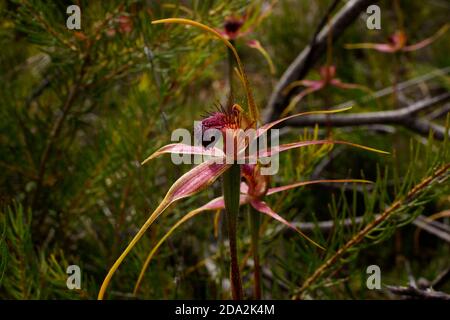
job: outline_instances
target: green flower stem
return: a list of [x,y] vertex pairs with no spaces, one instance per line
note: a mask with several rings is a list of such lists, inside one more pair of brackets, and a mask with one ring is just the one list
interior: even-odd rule
[[[231,98],[233,95],[233,83],[234,65],[234,57],[233,53],[229,48],[228,53],[228,68],[229,94]],[[234,40],[230,40],[230,42],[234,47]]]
[[230,277],[233,300],[239,300],[243,299],[243,293],[238,261],[237,246],[237,220],[239,211],[240,189],[240,166],[237,164],[233,164],[223,175],[223,193],[227,218],[230,253],[231,264]]
[[255,300],[260,300],[262,295],[261,290],[261,277],[260,270],[259,247],[259,236],[260,222],[261,214],[253,208],[254,207],[249,206],[249,218],[251,237],[251,247],[253,255],[254,265],[254,284],[253,282],[254,290],[254,296]]

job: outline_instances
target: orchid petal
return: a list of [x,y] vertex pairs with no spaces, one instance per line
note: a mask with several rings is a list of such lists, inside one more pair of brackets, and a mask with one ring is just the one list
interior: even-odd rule
[[269,66],[271,75],[274,75],[276,71],[275,72],[275,67],[271,58],[267,51],[263,48],[259,41],[255,40],[251,40],[247,42],[247,44],[248,46],[257,50],[261,53],[266,60]]
[[446,33],[450,26],[450,24],[446,24],[438,30],[434,35],[419,42],[413,45],[405,46],[402,50],[407,52],[414,51],[418,50],[429,45],[440,37],[444,34]]
[[178,154],[201,155],[206,156],[225,157],[223,151],[215,147],[209,148],[207,149],[202,146],[192,146],[179,143],[174,144],[170,144],[162,147],[155,152],[141,163],[141,166],[153,159],[160,156],[160,155],[168,153],[173,154]]
[[332,144],[330,145],[339,144],[348,145],[354,147],[370,151],[385,154],[389,154],[389,152],[384,151],[369,147],[349,142],[345,141],[335,140],[315,140],[311,141],[303,141],[286,144],[271,148],[271,149],[263,151],[259,153],[259,157],[270,157],[281,152],[296,148],[308,146],[313,145],[321,145]]
[[293,98],[291,100],[287,107],[284,109],[281,115],[282,117],[290,113],[303,98],[307,95],[320,90],[325,87],[325,82],[321,82],[320,85],[313,86],[306,89],[302,91]]
[[388,43],[358,43],[356,44],[346,44],[344,47],[347,49],[373,49],[377,51],[382,52],[391,53],[399,51],[401,48]]
[[257,200],[253,200],[249,202],[252,206],[254,208],[258,211],[265,214],[282,223],[288,227],[294,230],[310,242],[323,250],[325,250],[325,248],[320,245],[307,236],[300,230],[293,225],[275,212],[263,201]]
[[276,193],[292,189],[299,187],[313,184],[328,183],[374,183],[371,181],[360,179],[334,179],[332,180],[319,180],[303,181],[288,185],[278,187],[270,188],[267,193],[268,196]]
[[[196,209],[190,212],[185,215],[174,225],[171,228],[159,241],[152,249],[146,259],[142,268],[139,276],[135,286],[133,294],[137,294],[138,290],[143,279],[145,273],[153,257],[156,253],[159,248],[176,229],[189,220],[199,214],[206,211],[213,211],[223,209],[225,208],[225,205],[223,197],[219,197],[212,200],[203,206]],[[240,205],[247,204],[250,198],[242,194],[240,197]]]
[[[330,84],[336,87],[343,89],[353,89],[360,90],[369,94],[370,95],[374,95],[374,91],[369,88],[363,85],[358,84],[354,83],[345,83],[343,82],[339,79],[335,78],[330,81]],[[378,99],[375,99],[376,104],[381,108],[380,104]]]
[[262,135],[272,128],[280,123],[293,118],[301,116],[317,114],[331,114],[346,111],[351,109],[353,107],[345,107],[345,108],[330,110],[310,111],[299,113],[279,119],[270,123],[264,125],[257,129],[256,139]]
[[203,162],[203,163],[193,168],[178,179],[171,187],[162,201],[144,224],[125,249],[110,269],[102,284],[98,295],[98,299],[102,299],[111,279],[113,275],[127,255],[140,239],[146,231],[153,223],[170,205],[176,201],[190,196],[204,189],[210,185],[231,166],[228,164],[218,164],[214,162],[214,160]]
[[333,79],[329,82],[334,86],[343,89],[355,89],[364,91],[369,93],[370,94],[374,93],[367,87],[359,84],[353,83],[345,83],[343,82],[339,79]]
[[317,88],[323,85],[324,81],[322,80],[310,80],[306,79],[304,80],[300,80],[292,82],[284,88],[282,93],[285,95],[287,95],[292,89],[300,86],[311,87]]

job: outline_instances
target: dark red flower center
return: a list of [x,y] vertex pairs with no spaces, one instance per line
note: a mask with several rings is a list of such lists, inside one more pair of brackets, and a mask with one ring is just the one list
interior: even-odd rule
[[232,17],[234,18],[229,18],[225,20],[224,27],[225,33],[230,37],[228,38],[234,39],[237,35],[239,31],[243,24],[243,20],[238,18],[236,18]]

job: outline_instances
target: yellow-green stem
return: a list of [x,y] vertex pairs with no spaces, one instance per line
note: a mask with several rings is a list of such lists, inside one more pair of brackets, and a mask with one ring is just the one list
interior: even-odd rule
[[223,189],[223,193],[225,205],[228,229],[230,253],[230,276],[232,295],[233,300],[239,300],[243,299],[243,293],[238,261],[237,246],[237,220],[239,211],[240,189],[240,167],[238,164],[234,164],[222,175]]
[[[228,49],[228,75],[229,87],[229,91],[230,99],[232,99],[233,95],[233,83],[234,65],[234,57],[233,53],[231,49]],[[234,47],[234,40],[230,40],[230,42]]]

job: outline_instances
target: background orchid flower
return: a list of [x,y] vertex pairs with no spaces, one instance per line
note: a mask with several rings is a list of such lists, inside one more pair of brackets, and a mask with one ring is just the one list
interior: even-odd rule
[[[240,38],[245,37],[253,32],[253,31],[271,12],[276,1],[272,1],[272,2],[257,6],[249,7],[249,10],[243,15],[233,15],[226,17],[222,29],[217,30],[223,37],[232,42]],[[263,55],[269,66],[271,74],[275,74],[275,67],[271,58],[267,51],[266,51],[258,40],[251,39],[246,42],[248,47],[258,50]]]
[[388,39],[388,43],[369,43],[347,44],[346,43],[345,48],[350,49],[373,49],[380,52],[395,53],[401,51],[406,52],[415,51],[423,48],[429,45],[440,37],[448,31],[450,24],[446,24],[438,30],[434,35],[419,42],[411,45],[407,45],[408,39],[406,33],[402,30],[397,31],[392,35]]
[[283,112],[282,115],[283,116],[291,112],[300,101],[307,95],[317,91],[321,90],[330,85],[338,88],[345,89],[356,89],[364,91],[369,93],[373,93],[370,89],[362,85],[353,83],[346,83],[342,82],[339,78],[336,78],[336,65],[326,65],[319,68],[320,80],[303,80],[295,81],[288,85],[284,90],[284,94],[288,94],[291,90],[299,86],[303,86],[307,88],[292,98],[289,104]]

